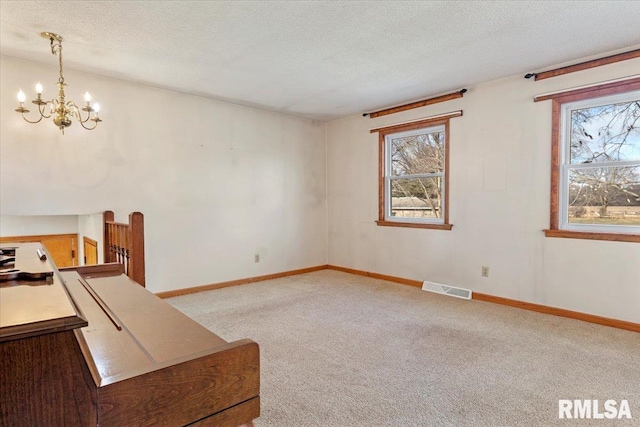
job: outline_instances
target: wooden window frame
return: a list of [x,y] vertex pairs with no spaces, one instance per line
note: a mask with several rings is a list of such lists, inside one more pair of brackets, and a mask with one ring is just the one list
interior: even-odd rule
[[[377,226],[383,226],[446,230],[451,230],[453,225],[449,223],[449,170],[450,134],[449,119],[452,117],[462,116],[462,110],[458,112],[447,114],[410,123],[391,126],[383,128],[374,129],[370,132],[378,132],[379,136],[379,156],[379,201]],[[405,222],[401,221],[387,219],[385,213],[386,200],[385,180],[386,160],[385,140],[387,135],[408,131],[426,128],[434,127],[437,126],[444,126],[445,130],[444,192],[442,204],[444,208],[444,215],[442,224],[408,221]]]
[[640,243],[640,234],[595,232],[588,232],[560,229],[560,191],[561,179],[560,175],[562,148],[561,140],[562,126],[562,105],[573,102],[640,90],[640,78],[633,78],[625,80],[591,86],[535,97],[534,101],[552,100],[551,174],[550,191],[550,228],[544,230],[546,237],[552,237],[582,239],[629,242]]

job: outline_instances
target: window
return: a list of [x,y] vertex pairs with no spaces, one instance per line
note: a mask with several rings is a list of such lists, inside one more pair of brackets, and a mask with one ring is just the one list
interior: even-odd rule
[[380,148],[379,216],[378,225],[422,228],[451,229],[448,219],[448,197],[449,117],[459,116],[463,112],[458,112],[405,125],[399,125],[376,130],[380,132],[379,140]]
[[565,93],[554,99],[554,147],[552,173],[551,229],[545,232],[550,237],[569,237],[640,242],[640,81],[634,83],[602,85],[589,90],[585,89]]

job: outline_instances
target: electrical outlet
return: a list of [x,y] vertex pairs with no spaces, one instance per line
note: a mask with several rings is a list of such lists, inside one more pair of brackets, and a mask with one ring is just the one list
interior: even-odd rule
[[489,277],[489,267],[487,266],[482,266],[482,276],[485,277]]
[[254,261],[255,263],[259,263],[260,261],[260,256],[259,254],[255,254],[254,257]]

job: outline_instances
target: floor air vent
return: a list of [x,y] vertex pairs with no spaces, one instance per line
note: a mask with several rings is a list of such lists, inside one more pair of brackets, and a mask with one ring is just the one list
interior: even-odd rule
[[423,283],[422,290],[455,297],[469,300],[472,296],[472,291],[467,289],[460,288],[424,281]]

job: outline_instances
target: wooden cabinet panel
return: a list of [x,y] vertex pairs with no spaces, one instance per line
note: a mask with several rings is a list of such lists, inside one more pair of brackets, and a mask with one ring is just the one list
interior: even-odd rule
[[43,244],[53,259],[55,265],[59,268],[77,266],[78,242],[78,234],[58,234],[56,235],[44,235],[22,236],[0,237],[0,243],[15,242],[13,243],[39,242]]
[[0,424],[10,426],[88,426],[97,424],[97,391],[88,370],[73,331],[55,333],[5,342],[0,345],[0,375],[3,390],[0,394]]
[[98,264],[98,256],[97,241],[96,241],[85,236],[83,236],[84,265],[94,265]]

